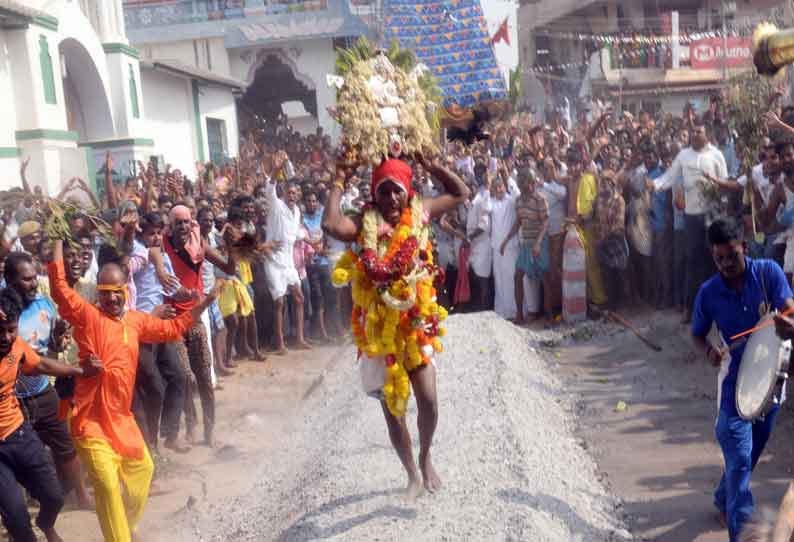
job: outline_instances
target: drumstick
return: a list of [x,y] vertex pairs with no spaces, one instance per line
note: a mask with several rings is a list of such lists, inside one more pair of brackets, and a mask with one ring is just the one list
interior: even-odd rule
[[[751,334],[770,325],[774,324],[774,320],[770,320],[760,325],[756,326],[752,328],[730,337],[730,340],[734,340],[743,336]],[[790,315],[794,312],[794,308],[790,308],[785,311],[779,314],[782,316],[786,316]]]

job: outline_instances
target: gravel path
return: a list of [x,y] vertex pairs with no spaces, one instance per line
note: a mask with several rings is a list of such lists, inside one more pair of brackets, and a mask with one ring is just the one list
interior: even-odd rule
[[[537,338],[496,317],[493,313],[451,316],[444,341],[447,351],[438,358],[438,389],[441,415],[432,455],[445,487],[438,495],[424,496],[410,506],[400,499],[407,480],[391,447],[378,403],[359,392],[358,375],[352,352],[331,371],[306,403],[306,413],[272,456],[264,458],[253,493],[213,507],[178,537],[185,540],[224,541],[303,541],[320,539],[345,541],[404,540],[530,540],[534,542],[594,542],[630,540],[619,519],[619,503],[608,495],[598,479],[594,462],[572,434],[575,423],[569,397],[540,354],[528,346]],[[416,449],[415,404],[408,411]]]

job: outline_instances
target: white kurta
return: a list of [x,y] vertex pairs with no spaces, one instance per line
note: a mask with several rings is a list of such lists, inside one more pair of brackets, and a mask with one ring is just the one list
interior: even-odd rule
[[516,199],[521,195],[517,188],[512,186],[512,191],[500,199],[493,198],[491,202],[492,212],[491,245],[493,257],[493,265],[495,294],[494,309],[496,313],[504,318],[516,318],[516,312],[514,278],[519,251],[518,239],[515,235],[506,245],[504,254],[501,254],[500,249],[503,242],[507,237],[516,220]]
[[491,227],[490,210],[491,198],[487,191],[482,191],[475,196],[467,216],[467,235],[471,236],[478,228],[484,232],[471,241],[470,248],[469,266],[478,277],[486,278],[491,276],[492,254],[490,236]]
[[267,234],[269,240],[281,242],[281,247],[265,260],[265,271],[269,290],[273,299],[278,299],[286,295],[289,285],[300,285],[300,278],[294,264],[293,253],[293,247],[299,235],[301,221],[299,208],[290,209],[288,205],[277,196],[275,183],[269,182],[267,186],[266,196],[268,201]]

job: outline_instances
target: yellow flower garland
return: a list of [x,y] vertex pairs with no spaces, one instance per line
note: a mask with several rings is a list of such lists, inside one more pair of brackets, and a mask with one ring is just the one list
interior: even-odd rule
[[[386,376],[382,392],[388,409],[396,417],[404,417],[410,395],[409,372],[430,361],[434,352],[442,352],[441,338],[445,331],[438,324],[447,317],[447,311],[437,303],[434,281],[437,271],[433,263],[432,244],[429,239],[429,224],[424,222],[425,213],[421,198],[415,195],[410,202],[410,220],[402,220],[389,236],[378,237],[385,223],[377,209],[365,210],[358,242],[358,251],[352,249],[345,252],[338,262],[332,274],[333,285],[343,286],[351,282],[353,303],[352,324],[354,339],[360,352],[371,358],[382,357],[387,361]],[[412,256],[412,271],[379,289],[368,277],[359,255],[363,250],[374,250],[379,259],[386,257],[390,249],[401,245],[410,238],[416,238],[417,247]]]

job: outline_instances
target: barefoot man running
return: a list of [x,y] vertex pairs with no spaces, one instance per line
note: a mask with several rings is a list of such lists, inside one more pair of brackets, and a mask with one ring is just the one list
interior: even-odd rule
[[[432,353],[441,351],[439,322],[446,316],[446,311],[436,304],[434,283],[443,283],[443,273],[432,262],[432,247],[428,238],[430,220],[454,209],[468,198],[469,190],[457,175],[437,163],[418,156],[418,162],[443,186],[445,194],[424,200],[411,188],[412,170],[408,163],[397,159],[385,160],[372,174],[372,191],[374,202],[367,203],[362,214],[350,217],[342,214],[340,203],[349,170],[342,164],[325,208],[323,227],[330,236],[345,242],[356,242],[354,251],[348,251],[339,261],[333,275],[335,285],[353,282],[353,335],[359,350],[362,381],[366,392],[380,399],[392,443],[408,475],[407,499],[414,500],[425,489],[433,493],[441,487],[441,482],[432,465],[430,450],[438,419],[435,366]],[[414,459],[405,414],[411,386],[416,394],[420,443],[419,470]]]

